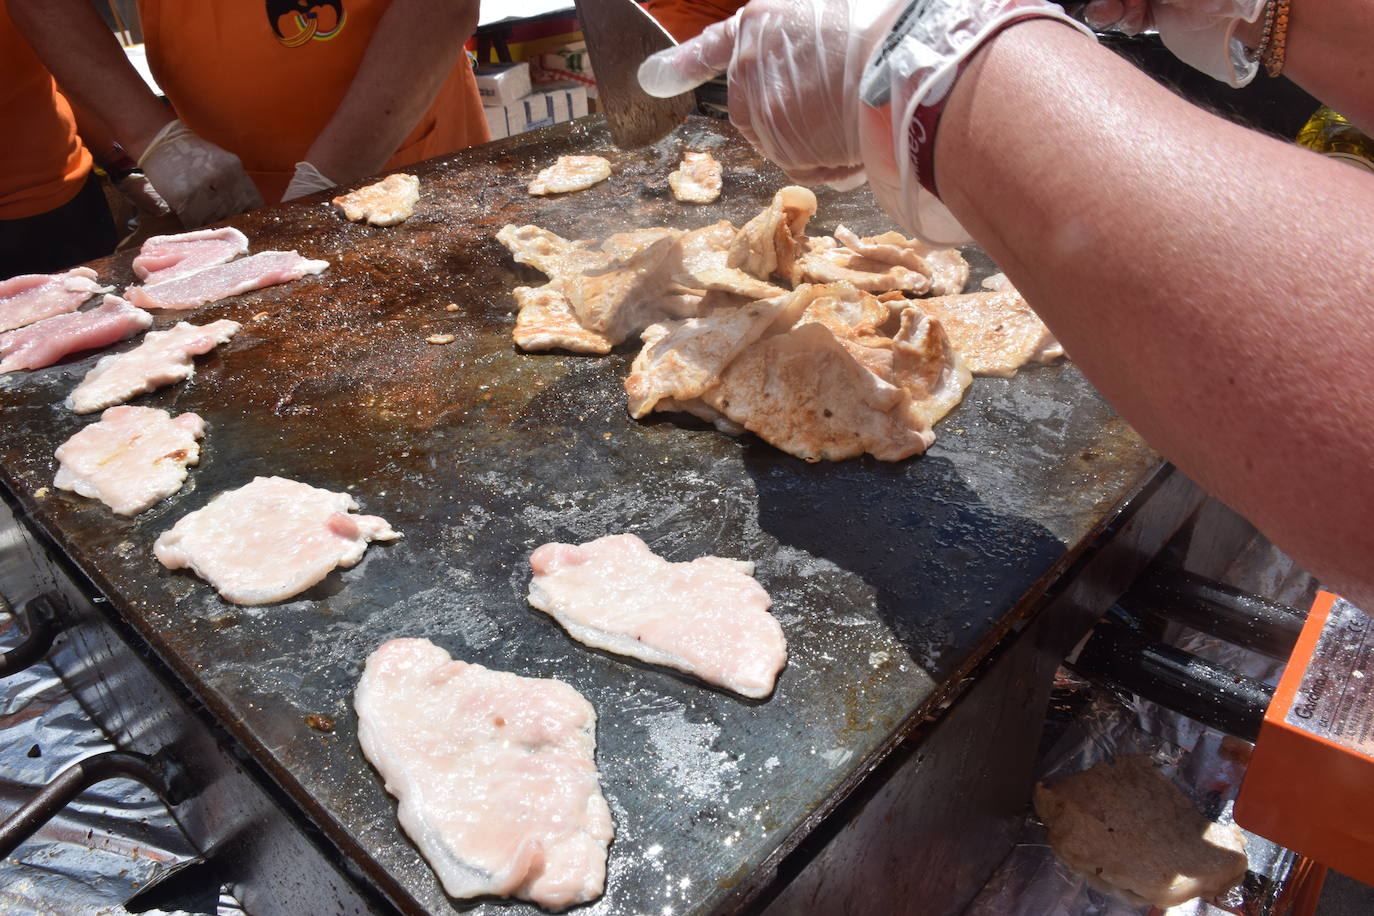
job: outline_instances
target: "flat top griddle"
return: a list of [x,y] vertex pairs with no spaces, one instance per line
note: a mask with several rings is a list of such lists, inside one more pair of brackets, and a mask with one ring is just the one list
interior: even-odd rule
[[[653,149],[617,152],[597,119],[586,119],[421,164],[420,205],[408,223],[385,229],[348,223],[321,197],[235,219],[257,251],[290,247],[333,264],[324,275],[228,300],[190,314],[160,314],[158,325],[232,317],[245,325],[232,343],[199,360],[195,379],[134,402],[201,414],[209,424],[202,460],[182,492],[131,521],[51,486],[56,446],[95,417],[75,417],[61,402],[98,357],[0,378],[0,473],[21,504],[229,730],[375,884],[405,911],[527,911],[528,904],[451,902],[394,820],[394,804],[359,750],[350,698],[366,655],[392,636],[426,636],[461,658],[525,675],[563,678],[598,709],[598,763],[617,827],[606,894],[585,913],[702,912],[749,897],[760,865],[787,850],[996,642],[1159,461],[1069,363],[1027,369],[1014,380],[977,379],[926,456],[892,465],[866,459],[809,465],[748,436],[735,439],[683,418],[631,421],[621,386],[634,346],[603,358],[521,353],[512,346],[513,286],[543,283],[539,273],[516,265],[492,236],[503,224],[532,222],[574,239],[661,224],[691,229],[725,217],[742,225],[787,181],[723,123],[696,118]],[[769,701],[749,702],[679,675],[581,647],[525,602],[529,551],[546,540],[576,541],[631,530],[674,561],[709,553],[754,560],[788,638],[790,661]],[[272,474],[354,493],[364,512],[382,515],[405,535],[288,603],[251,610],[228,605],[191,574],[163,570],[150,553],[155,537],[220,491]],[[598,152],[614,162],[614,177],[587,191],[551,200],[526,196],[533,172],[568,152]],[[726,166],[722,200],[706,207],[676,203],[665,183],[683,148],[708,149]],[[820,192],[814,235],[844,224],[865,235],[891,228],[868,192]],[[103,282],[133,283],[128,254],[94,264]],[[313,713],[338,723],[328,734],[306,724]],[[447,347],[424,342],[436,332],[456,335]],[[975,278],[993,268],[974,250]]]

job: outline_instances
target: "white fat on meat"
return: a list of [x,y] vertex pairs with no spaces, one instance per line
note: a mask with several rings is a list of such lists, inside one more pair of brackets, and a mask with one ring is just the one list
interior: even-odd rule
[[152,285],[192,273],[208,267],[228,262],[248,251],[249,241],[243,233],[231,227],[212,228],[171,235],[154,236],[144,242],[132,264],[133,272],[148,285]]
[[201,326],[180,322],[168,330],[149,333],[134,349],[101,358],[66,400],[66,406],[79,414],[91,413],[126,401],[138,395],[191,378],[194,374],[194,356],[203,354],[231,340],[241,327],[240,323],[229,320],[220,320]]
[[281,477],[259,477],[243,487],[218,494],[206,507],[186,515],[154,542],[154,554],[169,569],[189,568],[212,585],[225,600],[239,605],[259,605],[281,602],[317,584],[336,567],[353,567],[362,557],[369,542],[391,540],[401,536],[381,517],[352,514],[359,506],[348,493],[329,491]]
[[938,318],[954,348],[960,352],[975,375],[1009,378],[1015,376],[1020,367],[1031,362],[1046,363],[1063,356],[1065,351],[1047,327],[1015,289],[1007,285],[1001,290],[922,299],[918,304],[920,308]]
[[154,323],[151,315],[117,296],[106,295],[101,305],[86,311],[58,315],[0,335],[0,374],[23,369],[33,370],[51,365],[72,353],[104,347],[132,336],[150,327]]
[[426,639],[402,638],[385,642],[368,657],[354,697],[361,749],[398,802],[397,818],[451,897],[462,899],[486,895],[517,896],[553,911],[597,899],[604,891],[607,851],[615,830],[595,763],[596,711],[574,688],[559,680],[524,677],[457,660]]
[[727,266],[740,268],[759,279],[766,280],[775,275],[794,286],[801,276],[796,261],[803,249],[806,227],[817,208],[817,201],[813,192],[801,186],[787,186],[776,192],[770,205],[741,228],[730,248]]
[[581,545],[550,543],[535,549],[530,558],[533,575],[527,600],[535,607],[549,614],[574,638],[585,645],[680,670],[750,698],[768,697],[788,656],[782,628],[768,610],[772,599],[753,577],[754,563],[708,556],[681,563],[670,562],[656,555],[633,533],[603,537]]
[[554,165],[541,170],[529,186],[528,194],[540,196],[584,190],[610,177],[612,170],[610,162],[603,157],[592,155],[567,155],[559,157]]
[[636,357],[625,383],[630,415],[637,419],[651,413],[664,398],[677,403],[698,398],[717,381],[724,368],[742,351],[761,336],[774,321],[782,304],[780,299],[752,302],[735,299],[730,306],[714,308],[703,316],[651,325],[641,336],[644,346]]
[[685,151],[679,168],[668,175],[668,183],[675,198],[680,202],[697,203],[711,203],[719,198],[722,186],[722,166],[710,153]]
[[332,199],[332,203],[340,208],[349,221],[365,221],[372,225],[383,227],[396,225],[406,220],[412,215],[419,196],[420,182],[416,176],[403,173],[395,173],[378,182]]
[[860,362],[826,326],[808,322],[781,334],[761,339],[738,356],[723,373],[718,384],[702,394],[703,401],[778,448],[806,461],[841,460],[868,453],[881,460],[896,461],[921,453],[934,441],[934,433],[904,408],[907,398],[903,389],[883,379]]
[[526,264],[546,274],[552,279],[560,279],[592,270],[604,269],[612,263],[614,256],[610,253],[593,249],[590,242],[568,240],[548,230],[533,225],[519,226],[508,224],[496,233],[496,239],[508,249],[517,263]]
[[199,463],[200,451],[198,440],[204,436],[204,421],[195,413],[185,413],[173,418],[164,410],[140,407],[120,406],[105,410],[99,421],[80,430],[55,450],[60,465],[53,485],[105,503],[117,515],[134,516],[178,491],[188,476],[187,466]]
[[203,268],[165,281],[126,290],[128,300],[143,308],[190,310],[232,296],[299,279],[308,275],[319,274],[329,267],[329,261],[308,259],[293,251],[265,251],[238,260]]
[[0,332],[15,330],[48,318],[73,312],[94,294],[110,292],[110,287],[102,287],[96,281],[96,271],[86,267],[77,267],[62,273],[20,275],[0,282]]
[[567,298],[563,293],[561,282],[556,280],[539,288],[517,287],[513,292],[519,311],[513,333],[513,340],[521,349],[530,352],[560,349],[578,353],[603,354],[609,353],[613,345],[608,338],[584,328],[578,321]]

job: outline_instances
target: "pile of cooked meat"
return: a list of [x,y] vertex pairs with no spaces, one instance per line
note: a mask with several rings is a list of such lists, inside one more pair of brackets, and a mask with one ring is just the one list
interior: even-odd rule
[[637,334],[644,344],[625,383],[630,414],[639,419],[653,412],[688,412],[731,434],[748,430],[784,451],[809,461],[845,459],[867,453],[881,460],[900,460],[924,451],[934,440],[933,425],[960,402],[973,374],[1009,377],[1028,361],[1050,361],[1064,351],[1024,300],[999,274],[984,291],[964,294],[970,267],[955,249],[933,249],[893,231],[865,239],[841,226],[833,236],[808,237],[805,229],[817,210],[816,196],[804,187],[779,189],[768,207],[740,228],[724,220],[689,232],[658,227],[618,233],[601,241],[567,240],[538,226],[505,226],[495,236],[517,260],[549,276],[543,287],[516,287],[515,343],[524,350],[604,354]]

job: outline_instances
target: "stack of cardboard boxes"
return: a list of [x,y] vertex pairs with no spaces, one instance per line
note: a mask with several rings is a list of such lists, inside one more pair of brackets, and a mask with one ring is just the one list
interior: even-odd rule
[[533,90],[529,62],[485,65],[475,72],[492,139],[497,139],[567,121],[588,114],[588,96],[586,86],[576,83],[541,85],[538,90]]

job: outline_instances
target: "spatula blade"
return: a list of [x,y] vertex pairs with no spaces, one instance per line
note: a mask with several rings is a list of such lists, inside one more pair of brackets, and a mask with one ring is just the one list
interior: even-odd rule
[[615,145],[623,150],[647,146],[670,134],[695,108],[694,94],[690,92],[667,99],[654,98],[641,90],[637,75],[640,64],[653,53],[673,46],[677,43],[654,19],[633,0],[574,0],[586,42],[598,92]]

